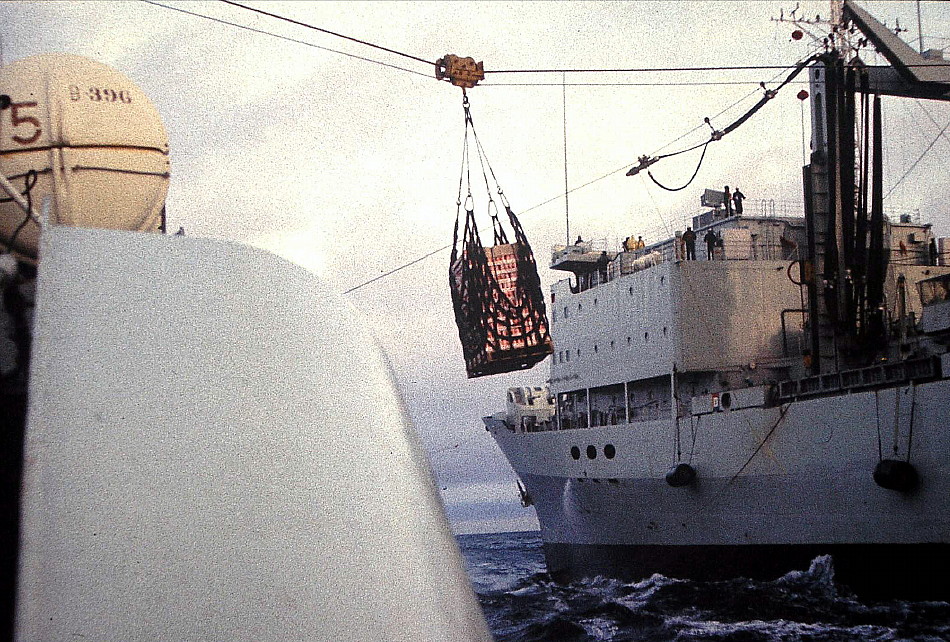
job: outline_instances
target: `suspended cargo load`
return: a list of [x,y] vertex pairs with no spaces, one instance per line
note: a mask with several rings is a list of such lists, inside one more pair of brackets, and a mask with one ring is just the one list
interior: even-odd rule
[[[553,352],[545,306],[534,256],[523,230],[500,188],[498,194],[507,214],[516,241],[510,243],[497,214],[497,207],[489,191],[488,210],[492,222],[494,245],[489,247],[482,246],[476,223],[470,184],[465,202],[465,223],[460,239],[459,227],[462,205],[461,182],[449,274],[454,309],[468,377],[472,378],[530,368]],[[466,119],[466,133],[463,157],[463,177],[468,176],[468,128],[473,128],[466,98],[463,102]],[[490,168],[475,137],[479,160]]]
[[470,378],[530,368],[553,351],[543,298],[532,252],[526,242],[507,243],[485,248],[476,241],[465,242],[460,256],[454,254],[450,269],[453,301],[467,371]]

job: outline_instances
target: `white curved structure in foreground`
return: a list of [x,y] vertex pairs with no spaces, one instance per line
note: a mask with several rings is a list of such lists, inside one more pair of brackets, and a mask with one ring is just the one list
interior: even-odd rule
[[307,271],[260,250],[210,240],[51,226],[43,233],[32,363],[24,479],[17,627],[18,640],[110,639],[115,640],[490,640],[428,470],[382,352],[344,304]]

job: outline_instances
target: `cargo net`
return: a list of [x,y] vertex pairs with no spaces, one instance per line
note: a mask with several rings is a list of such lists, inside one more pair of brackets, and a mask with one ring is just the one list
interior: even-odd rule
[[[476,135],[466,96],[463,100],[466,125],[457,212],[449,274],[450,286],[458,329],[469,378],[515,371],[531,367],[553,352],[546,314],[545,305],[535,260],[524,231],[497,182]],[[469,133],[470,129],[488,194],[488,211],[493,231],[493,245],[487,248],[482,245],[475,218],[471,184],[469,156]],[[498,206],[492,197],[485,166],[495,182],[499,198],[505,210],[515,241],[510,242],[498,213]],[[465,221],[461,236],[458,232],[464,203]],[[467,196],[462,200],[463,185],[467,186]]]

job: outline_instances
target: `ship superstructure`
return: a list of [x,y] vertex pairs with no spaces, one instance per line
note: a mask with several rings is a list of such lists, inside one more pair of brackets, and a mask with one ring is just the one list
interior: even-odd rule
[[[812,156],[804,170],[804,204],[789,216],[766,205],[740,214],[712,205],[692,219],[693,240],[679,232],[661,242],[633,250],[581,244],[555,247],[550,267],[572,275],[552,286],[550,304],[554,349],[548,386],[557,410],[548,430],[526,430],[525,406],[485,422],[522,481],[526,495],[537,511],[550,574],[565,580],[600,574],[638,579],[656,572],[678,577],[717,579],[737,576],[773,578],[822,554],[832,554],[838,580],[867,595],[950,597],[949,587],[922,580],[950,574],[950,440],[945,419],[950,402],[946,242],[916,215],[883,210],[879,99],[856,101],[872,93],[942,97],[949,77],[913,78],[917,65],[886,36],[877,42],[878,26],[859,8],[846,2],[845,16],[869,34],[898,72],[864,74],[860,65],[833,49],[818,57],[809,70],[812,96]],[[856,113],[867,114],[866,157],[855,156]],[[642,157],[642,168],[657,160]]]

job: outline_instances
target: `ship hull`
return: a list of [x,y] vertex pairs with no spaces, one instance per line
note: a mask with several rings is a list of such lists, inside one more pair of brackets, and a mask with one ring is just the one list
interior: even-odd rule
[[[750,408],[681,419],[678,430],[672,419],[576,430],[519,433],[495,426],[491,431],[522,480],[538,515],[549,572],[560,581],[600,575],[636,580],[658,572],[668,576],[707,580],[741,577],[773,579],[793,569],[806,569],[813,557],[831,554],[837,580],[862,595],[950,599],[950,584],[932,579],[950,576],[950,435],[945,422],[950,382],[942,381],[801,401],[774,408]],[[909,460],[921,478],[918,487],[906,493],[881,488],[872,475],[881,459]],[[687,462],[696,470],[696,480],[685,487],[670,487],[664,475],[676,462]]]
[[808,568],[812,560],[826,554],[832,557],[835,581],[866,598],[889,598],[950,600],[950,588],[940,579],[950,576],[950,544],[813,544],[636,546],[544,543],[544,554],[552,579],[564,583],[598,575],[634,581],[658,573],[666,576],[704,581],[717,581],[740,577],[759,580],[773,580],[792,570]]

